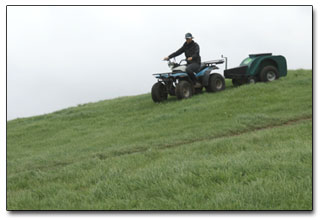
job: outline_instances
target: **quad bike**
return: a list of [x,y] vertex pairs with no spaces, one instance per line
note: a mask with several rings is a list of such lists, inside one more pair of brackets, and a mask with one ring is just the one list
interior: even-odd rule
[[178,63],[168,60],[168,65],[172,72],[152,74],[157,78],[158,82],[154,84],[151,91],[151,95],[154,102],[161,102],[167,100],[168,95],[175,96],[180,99],[190,98],[192,95],[203,92],[203,86],[207,92],[216,92],[221,91],[225,89],[225,80],[223,76],[214,70],[220,69],[216,65],[225,63],[227,59],[225,56],[220,59],[203,62],[201,63],[199,72],[195,74],[196,77],[199,83],[196,88],[193,84],[190,78],[186,72],[187,65],[181,63],[186,62],[185,58]]

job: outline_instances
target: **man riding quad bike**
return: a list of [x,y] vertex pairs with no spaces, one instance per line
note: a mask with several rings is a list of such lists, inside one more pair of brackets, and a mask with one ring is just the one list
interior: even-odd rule
[[191,81],[195,87],[199,87],[200,86],[194,74],[195,73],[199,71],[201,62],[200,52],[200,48],[198,44],[197,43],[193,41],[193,37],[191,33],[186,33],[185,36],[186,41],[185,42],[180,49],[173,53],[167,57],[164,58],[164,60],[168,60],[175,57],[181,55],[183,52],[185,55],[187,64],[186,71]]
[[[154,102],[160,102],[166,100],[169,94],[173,96],[177,96],[178,99],[187,98],[191,97],[195,93],[200,93],[204,86],[208,92],[213,92],[223,90],[225,87],[225,82],[223,77],[217,73],[213,73],[212,71],[219,68],[215,65],[224,63],[224,59],[217,60],[201,63],[201,61],[199,45],[193,41],[193,37],[191,33],[187,33],[185,36],[186,41],[181,48],[164,59],[168,61],[168,64],[172,72],[168,73],[154,74],[159,81],[152,86],[152,98]],[[186,59],[179,62],[181,63],[170,62],[170,59],[180,55],[180,54],[185,53]],[[186,61],[186,64],[182,65],[182,61]]]
[[203,87],[205,87],[207,92],[214,92],[221,91],[225,89],[225,81],[223,76],[214,70],[220,69],[215,65],[224,63],[226,59],[219,59],[201,63],[199,70],[195,76],[200,86],[195,87],[192,81],[186,71],[188,65],[180,63],[187,60],[182,60],[178,63],[172,62],[168,59],[168,65],[172,71],[167,73],[159,73],[153,74],[159,81],[153,85],[151,93],[154,102],[160,102],[166,100],[169,93],[171,96],[175,96],[179,99],[188,98],[194,94],[199,93],[203,90]]

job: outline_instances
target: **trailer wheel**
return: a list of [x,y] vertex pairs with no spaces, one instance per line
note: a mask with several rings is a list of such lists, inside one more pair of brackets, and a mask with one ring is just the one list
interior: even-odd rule
[[270,82],[276,80],[278,77],[279,79],[279,73],[276,67],[269,65],[270,66],[266,66],[261,70],[260,75],[260,80],[264,82]]
[[159,102],[167,100],[168,94],[166,91],[165,85],[164,85],[160,82],[158,82],[154,84],[151,91],[152,98],[154,102]]
[[183,80],[179,82],[176,86],[176,88],[175,93],[178,99],[190,98],[193,94],[193,89],[192,85],[187,81]]

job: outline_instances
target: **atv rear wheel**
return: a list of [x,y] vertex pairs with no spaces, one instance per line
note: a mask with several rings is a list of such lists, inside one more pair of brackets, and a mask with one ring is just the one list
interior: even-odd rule
[[223,77],[219,74],[212,74],[209,79],[209,83],[206,87],[207,92],[216,92],[221,91],[225,89],[225,81]]
[[261,70],[260,75],[260,80],[264,82],[270,82],[276,80],[278,77],[279,79],[279,73],[276,67],[269,65],[270,66],[266,66]]
[[159,102],[167,100],[168,94],[166,91],[165,85],[164,85],[160,82],[158,82],[154,84],[151,91],[152,98],[154,102]]
[[178,99],[190,98],[193,94],[193,88],[191,84],[187,81],[183,80],[184,81],[179,82],[176,87],[175,93]]

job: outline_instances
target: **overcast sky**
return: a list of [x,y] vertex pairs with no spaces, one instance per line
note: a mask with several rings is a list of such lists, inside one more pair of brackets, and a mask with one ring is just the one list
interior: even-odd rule
[[[7,62],[7,84],[8,120],[20,117],[25,117],[47,113],[68,107],[90,102],[94,102],[121,96],[128,96],[150,92],[152,86],[156,81],[151,74],[158,72],[165,72],[169,70],[162,58],[177,50],[184,42],[184,34],[190,31],[194,36],[196,41],[200,46],[200,54],[203,61],[220,58],[221,54],[228,57],[228,67],[236,67],[249,53],[260,53],[269,52],[286,56],[289,69],[305,68],[312,69],[312,6],[196,6],[191,7],[181,6],[177,7],[169,6],[158,7],[100,6],[9,6],[7,17]],[[184,59],[182,54],[177,60]]]

